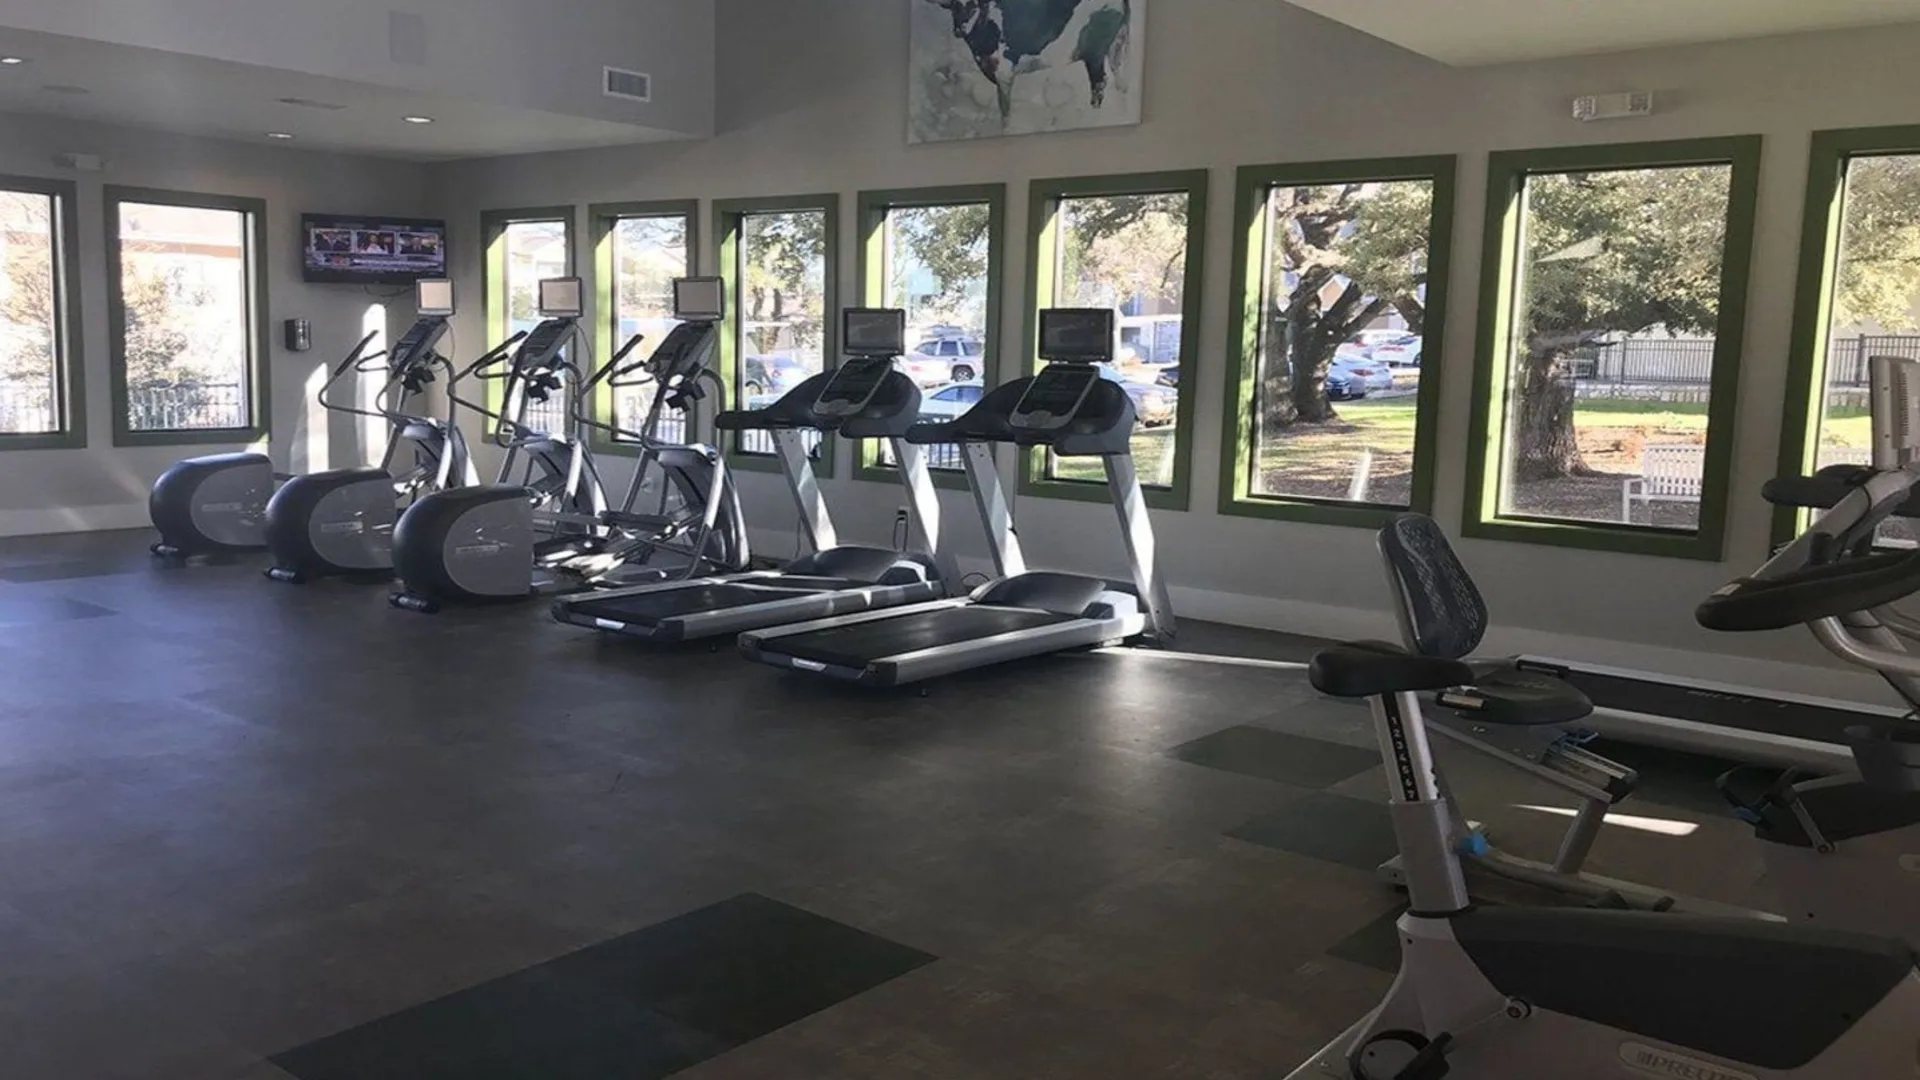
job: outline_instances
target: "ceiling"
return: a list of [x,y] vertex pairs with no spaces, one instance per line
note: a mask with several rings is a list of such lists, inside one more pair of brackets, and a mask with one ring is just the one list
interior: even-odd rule
[[[34,113],[160,129],[168,132],[424,161],[638,143],[678,137],[672,133],[620,123],[513,108],[386,87],[70,37],[0,29],[0,55],[29,58],[26,64],[0,67],[0,112]],[[332,110],[282,104],[285,97],[343,106]],[[431,125],[406,124],[404,116],[431,116]],[[291,141],[267,139],[270,131],[294,135]]]
[[1473,66],[1661,46],[1920,21],[1920,0],[1550,0],[1288,0],[1299,6],[1426,56],[1457,66]]

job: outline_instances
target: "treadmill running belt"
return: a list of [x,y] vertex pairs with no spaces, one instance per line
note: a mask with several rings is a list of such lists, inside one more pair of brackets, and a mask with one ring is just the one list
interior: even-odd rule
[[767,650],[800,659],[845,668],[864,668],[874,660],[921,650],[950,646],[1002,634],[1079,621],[1081,617],[1032,609],[979,605],[969,605],[858,623],[768,641]]
[[804,585],[796,585],[781,579],[770,579],[767,584],[730,583],[708,584],[634,595],[576,600],[569,607],[585,617],[625,623],[650,624],[684,616],[732,609],[820,593],[863,587],[861,583],[809,577]]
[[1763,694],[1737,695],[1722,691],[1574,670],[1561,676],[1588,695],[1596,707],[1651,715],[1820,742],[1841,742],[1846,726],[1883,720],[1879,714],[1853,711],[1769,697]]

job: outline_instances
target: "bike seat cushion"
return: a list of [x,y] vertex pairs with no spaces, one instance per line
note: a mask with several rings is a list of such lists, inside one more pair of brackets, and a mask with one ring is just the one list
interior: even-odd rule
[[1338,697],[1361,698],[1466,685],[1474,682],[1474,673],[1468,665],[1458,660],[1413,655],[1396,646],[1381,642],[1354,642],[1316,653],[1308,666],[1311,684],[1323,693]]
[[1507,666],[1498,666],[1478,672],[1471,685],[1442,691],[1436,703],[1473,719],[1495,724],[1513,726],[1557,725],[1584,719],[1593,712],[1593,704],[1584,693],[1569,683],[1545,674],[1523,671]]

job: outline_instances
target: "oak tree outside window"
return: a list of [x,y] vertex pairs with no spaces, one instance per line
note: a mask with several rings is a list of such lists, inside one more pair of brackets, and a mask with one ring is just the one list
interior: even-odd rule
[[[1037,311],[1051,307],[1101,307],[1116,311],[1119,338],[1115,359],[1102,374],[1122,385],[1134,402],[1137,420],[1132,452],[1151,506],[1179,510],[1187,507],[1193,421],[1191,393],[1183,401],[1182,384],[1192,385],[1196,372],[1208,177],[1205,171],[1035,181],[1032,187],[1030,307],[1027,312],[1027,355],[1034,359]],[[1027,493],[1090,500],[1107,499],[1102,462],[1089,458],[1061,459],[1047,453],[1024,466],[1023,488]]]
[[[1781,466],[1782,474],[1802,474],[1827,466],[1871,463],[1868,362],[1875,356],[1920,358],[1920,128],[1879,128],[1817,132],[1813,141]],[[1920,536],[1908,520],[1894,517],[1881,527],[1881,543],[1911,547]],[[1777,540],[1789,539],[1805,521],[1802,514],[1782,510],[1777,521]]]
[[[838,196],[716,201],[715,214],[721,253],[721,273],[726,282],[730,309],[724,348],[735,398],[746,408],[762,407],[837,363],[838,308],[834,292]],[[742,432],[733,450],[750,460],[771,458],[775,446],[770,431]],[[830,442],[819,448],[823,458],[831,460]]]
[[1237,187],[1233,349],[1238,377],[1228,400],[1222,496],[1223,513],[1376,527],[1393,510],[1430,507],[1435,397],[1445,309],[1454,163],[1450,157],[1243,168]]
[[1492,156],[1467,527],[1468,535],[1711,559],[1721,553],[1757,176],[1758,138],[1726,139],[1501,153]]

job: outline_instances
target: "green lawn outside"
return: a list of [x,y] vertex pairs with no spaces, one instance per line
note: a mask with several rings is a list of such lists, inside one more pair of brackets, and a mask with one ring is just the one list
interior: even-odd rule
[[[1337,403],[1338,423],[1303,427],[1263,439],[1259,447],[1260,493],[1277,496],[1344,497],[1364,449],[1372,451],[1373,502],[1404,502],[1410,480],[1417,419],[1417,397],[1408,396]],[[1703,436],[1709,419],[1706,403],[1666,403],[1626,399],[1592,398],[1579,401],[1575,416],[1576,429],[1587,434],[1582,447],[1600,458],[1637,457],[1638,450],[1619,446],[1621,429],[1639,433],[1640,442]],[[1132,443],[1142,484],[1162,487],[1169,478],[1174,439],[1168,428],[1138,433]],[[1871,417],[1865,408],[1837,407],[1828,412],[1821,429],[1821,446],[1864,450],[1870,445]],[[1052,476],[1056,479],[1103,483],[1105,471],[1097,458],[1056,461]]]

